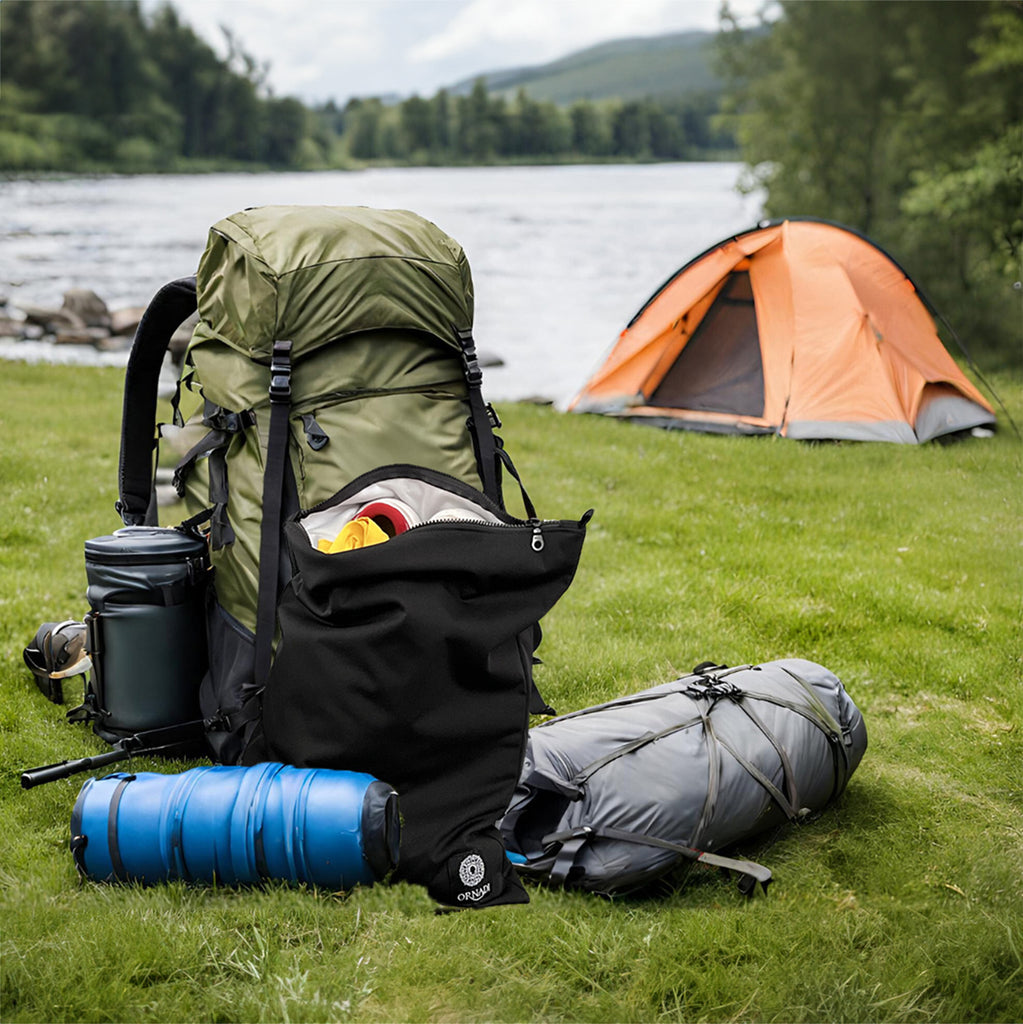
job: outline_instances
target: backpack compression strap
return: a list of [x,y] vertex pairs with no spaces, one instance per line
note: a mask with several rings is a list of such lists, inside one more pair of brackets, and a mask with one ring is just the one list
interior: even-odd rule
[[[273,345],[269,393],[270,403],[270,418],[266,460],[264,468],[255,649],[254,677],[259,691],[266,685],[271,667],[273,641],[275,636],[282,512],[289,437],[289,419],[291,404],[291,340],[277,340]],[[245,714],[247,718],[253,716],[251,706]]]
[[119,470],[119,499],[115,507],[126,525],[152,525],[156,519],[155,505],[151,507],[153,495],[153,455],[159,374],[172,336],[177,329],[197,308],[196,283],[194,276],[171,281],[159,290],[147,308],[136,331],[125,376]]
[[455,336],[461,348],[470,408],[469,426],[472,434],[482,481],[484,493],[504,508],[499,471],[499,457],[492,428],[498,425],[493,408],[484,401],[482,393],[482,374],[471,329],[454,328]]
[[649,835],[608,827],[579,826],[564,832],[555,833],[542,837],[543,846],[558,845],[559,849],[550,870],[549,879],[550,884],[564,886],[569,879],[569,873],[583,847],[596,839],[602,839],[646,845],[670,851],[685,859],[739,874],[738,887],[744,895],[751,897],[759,881],[765,893],[773,875],[769,869],[752,861],[721,856]]

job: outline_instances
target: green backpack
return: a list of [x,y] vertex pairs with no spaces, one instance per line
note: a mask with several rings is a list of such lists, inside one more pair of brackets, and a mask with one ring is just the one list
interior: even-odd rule
[[[174,405],[176,422],[182,387],[201,397],[202,407],[182,426],[194,442],[173,476],[193,525],[208,521],[211,558],[215,573],[208,613],[209,668],[200,690],[200,702],[213,755],[228,764],[237,761],[254,724],[273,656],[277,601],[292,572],[280,538],[283,521],[324,501],[365,472],[397,462],[438,471],[479,490],[502,509],[501,470],[511,464],[491,428],[500,424],[481,393],[481,374],[472,338],[473,294],[469,264],[461,247],[433,224],[411,212],[353,207],[273,206],[241,211],[213,225],[196,276],[169,283],[157,294],[141,322],[126,375],[118,510],[127,525],[156,524],[152,460],[158,374],[172,334],[198,307],[199,321],[188,347]],[[546,710],[533,686],[530,710]]]

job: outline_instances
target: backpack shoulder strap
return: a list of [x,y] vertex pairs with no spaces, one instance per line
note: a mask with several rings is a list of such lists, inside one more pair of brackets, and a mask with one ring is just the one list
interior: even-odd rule
[[177,329],[197,308],[196,283],[194,276],[171,281],[159,290],[147,308],[138,326],[127,365],[124,390],[119,469],[119,499],[115,507],[126,525],[151,524],[155,522],[155,508],[151,508],[153,489],[153,455],[159,375],[172,336]]

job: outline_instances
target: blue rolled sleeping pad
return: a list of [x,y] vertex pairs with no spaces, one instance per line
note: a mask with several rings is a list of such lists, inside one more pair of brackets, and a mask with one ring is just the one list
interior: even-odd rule
[[343,890],[381,880],[397,865],[400,832],[397,793],[388,785],[364,773],[296,767],[272,762],[248,766],[201,766],[179,774],[117,773],[85,782],[71,816],[71,850],[81,874],[93,880],[156,883],[178,880],[234,886],[277,880]]

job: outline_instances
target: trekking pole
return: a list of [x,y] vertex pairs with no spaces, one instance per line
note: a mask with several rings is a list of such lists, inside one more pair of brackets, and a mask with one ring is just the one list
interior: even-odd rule
[[102,754],[76,759],[63,761],[55,764],[29,769],[21,774],[21,788],[28,789],[50,782],[70,777],[72,775],[98,768],[130,758],[135,753],[142,753],[146,751],[134,751],[121,747],[117,744],[111,751]]
[[168,752],[177,748],[188,749],[202,734],[202,721],[195,721],[167,728],[152,730],[128,736],[116,742],[108,752],[25,770],[21,775],[21,787],[26,789],[67,778],[75,774],[101,768],[133,757]]

